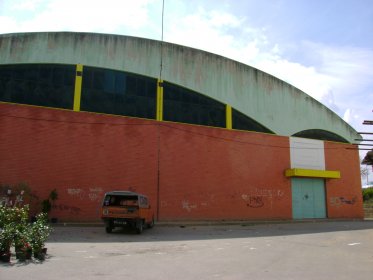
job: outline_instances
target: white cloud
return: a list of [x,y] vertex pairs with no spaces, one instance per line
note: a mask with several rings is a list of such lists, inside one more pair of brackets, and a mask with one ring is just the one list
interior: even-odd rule
[[0,16],[0,33],[8,33],[17,32],[19,31],[17,27],[18,24],[17,24],[16,20],[10,17],[4,16]]
[[351,118],[351,109],[347,109],[344,114],[343,117],[343,119],[347,122],[349,122]]
[[345,120],[358,130],[367,130],[361,124],[364,119],[370,119],[373,102],[373,88],[372,84],[373,78],[373,72],[370,70],[373,69],[373,50],[359,48],[347,46],[342,46],[336,47],[317,44],[312,44],[309,50],[315,54],[319,54],[320,58],[320,63],[318,66],[318,71],[328,77],[328,83],[332,92],[335,97],[334,103],[335,107],[340,109],[336,112],[345,117],[349,116]]
[[47,2],[44,0],[27,0],[29,1],[15,0],[17,1],[12,1],[12,3],[11,10],[16,11],[25,11],[32,12],[37,10],[43,2]]
[[286,59],[283,54],[282,46],[271,41],[268,37],[265,29],[247,26],[246,20],[224,12],[214,11],[206,11],[200,8],[195,12],[184,16],[178,15],[177,20],[172,20],[172,26],[166,30],[166,37],[168,41],[205,50],[225,56],[255,67],[288,82],[321,102],[338,114],[358,130],[361,126],[361,119],[371,114],[371,108],[367,108],[367,104],[373,104],[372,84],[373,76],[373,50],[364,49],[345,46],[332,46],[309,42],[300,42],[291,44],[292,48],[297,47],[298,53],[311,54],[316,59],[308,67],[301,63],[303,57],[299,57],[298,62]]
[[[104,32],[111,33],[119,32],[121,28],[125,28],[137,30],[150,25],[149,9],[146,7],[155,0],[138,0],[134,1],[124,0],[106,0],[103,6],[103,1],[91,0],[92,1],[58,0],[49,1],[43,0],[36,0],[31,2],[25,1],[17,1],[9,8],[9,12],[14,12],[13,16],[16,17],[18,13],[25,13],[29,11],[38,9],[38,13],[30,14],[24,19],[17,18],[16,20],[10,15],[3,18],[3,21],[16,21],[16,25],[12,25],[11,32],[44,31],[59,31],[63,30],[72,31]],[[9,30],[9,26],[3,26],[0,31]]]
[[183,16],[178,14],[168,17],[165,32],[165,40],[171,42],[200,49],[227,57],[245,63],[249,63],[254,61],[260,56],[264,54],[261,50],[262,47],[266,47],[267,39],[262,33],[260,29],[249,28],[246,24],[245,19],[236,17],[230,13],[215,11],[206,11],[203,9],[198,9],[197,12]]
[[231,14],[227,13],[222,13],[217,11],[213,11],[210,13],[210,17],[208,18],[209,22],[210,25],[217,28],[223,27],[223,28],[227,26],[232,27],[240,27],[243,22],[243,20],[238,18]]
[[[271,74],[288,82],[311,95],[316,99],[320,100],[331,91],[330,83],[333,79],[331,76],[318,72],[315,67],[307,67],[299,63],[286,60],[281,55],[281,47],[275,43],[271,43],[267,37],[264,29],[258,28],[257,29],[247,26],[245,19],[235,17],[225,12],[211,11],[207,12],[200,8],[196,13],[181,17],[176,21],[172,21],[173,25],[166,31],[166,38],[168,41],[205,50],[222,55],[252,66]],[[214,23],[219,22],[219,25]]]

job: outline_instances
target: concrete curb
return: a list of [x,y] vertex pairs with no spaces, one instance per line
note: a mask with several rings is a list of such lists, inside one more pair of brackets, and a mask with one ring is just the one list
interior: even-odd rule
[[[287,224],[310,223],[317,223],[340,222],[344,222],[367,221],[373,221],[373,218],[366,218],[364,219],[318,219],[296,220],[245,220],[227,221],[223,220],[215,221],[164,221],[156,222],[154,226],[167,227],[176,227],[199,226],[227,226],[232,225],[251,226],[265,224]],[[61,223],[50,224],[54,227],[103,227],[105,223],[99,222],[63,222],[59,222]]]

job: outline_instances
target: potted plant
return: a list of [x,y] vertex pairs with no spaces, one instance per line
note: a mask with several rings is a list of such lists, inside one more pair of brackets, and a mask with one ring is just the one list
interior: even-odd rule
[[8,209],[5,205],[0,205],[0,260],[4,262],[9,262],[11,254],[10,253],[10,249],[12,242],[12,232],[11,232],[7,222],[9,218],[8,213]]
[[30,242],[35,259],[36,258],[40,260],[44,260],[46,252],[45,243],[51,231],[51,229],[47,221],[47,214],[45,213],[41,213],[36,216],[36,221],[31,225],[30,230]]
[[48,214],[50,214],[48,213],[52,210],[51,209],[52,206],[50,201],[49,198],[48,199],[44,199],[41,203],[42,203],[42,212]]
[[23,239],[24,240],[18,240],[15,246],[16,258],[20,260],[20,261],[24,261],[27,259],[31,259],[32,255],[32,248],[30,244],[27,240]]
[[31,259],[31,247],[29,243],[29,228],[28,217],[29,209],[28,205],[26,205],[22,207],[16,207],[8,208],[8,213],[10,218],[9,222],[7,226],[11,229],[13,239],[12,242],[15,246],[16,258],[22,261],[26,259]]
[[[24,245],[27,241],[28,225],[28,205],[21,207],[5,205],[0,206],[0,227],[1,231],[0,238],[0,248],[2,260],[7,261],[10,257],[10,249],[13,243],[16,251],[16,256],[21,257],[19,258],[27,257],[26,253],[30,254],[29,249],[31,248]],[[24,254],[20,253],[23,249]]]
[[[12,242],[12,232],[7,226],[3,228],[0,228],[0,261],[5,262],[10,262],[11,254],[10,250]],[[1,208],[0,210],[1,212]]]

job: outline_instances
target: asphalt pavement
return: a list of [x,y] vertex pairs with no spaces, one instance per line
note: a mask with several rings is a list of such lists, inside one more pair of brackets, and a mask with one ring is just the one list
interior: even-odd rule
[[317,279],[357,280],[362,279],[373,280],[373,221],[315,221],[304,223],[266,223],[256,224],[246,223],[202,225],[190,224],[159,225],[145,231],[140,235],[129,229],[119,229],[110,234],[105,233],[103,226],[56,226],[47,243],[48,252],[45,262],[34,260],[19,263],[13,256],[10,264],[0,263],[0,280],[37,279],[143,279]]

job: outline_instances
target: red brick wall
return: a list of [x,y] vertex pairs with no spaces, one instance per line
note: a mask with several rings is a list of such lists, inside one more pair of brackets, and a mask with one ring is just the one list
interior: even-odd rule
[[27,106],[0,104],[1,115],[0,120],[0,183],[15,184],[21,182],[27,182],[41,200],[46,198],[51,190],[57,188],[59,197],[51,214],[63,221],[87,221],[98,220],[101,200],[104,192],[115,189],[128,188],[146,193],[155,201],[156,195],[157,173],[157,138],[153,136],[157,134],[157,128],[152,122],[141,120],[114,117],[102,115],[40,108]]
[[[131,189],[148,195],[160,220],[263,219],[291,219],[291,180],[284,176],[284,170],[290,167],[289,138],[265,134],[179,124],[80,112],[75,112],[0,103],[0,184],[14,184],[26,181],[41,200],[46,198],[51,190],[56,188],[59,195],[51,214],[61,221],[98,221],[100,216],[100,205],[103,194],[108,191],[122,189]],[[361,204],[361,195],[354,205],[330,205],[331,197],[344,197],[349,200],[358,195],[356,175],[358,169],[356,152],[348,152],[347,157],[351,162],[351,166],[337,159],[346,151],[326,149],[327,169],[342,169],[342,180],[327,181],[329,217],[360,217],[362,210],[357,209]],[[326,148],[332,145],[340,146],[339,144],[326,144]]]
[[339,170],[341,173],[341,179],[332,179],[326,181],[327,204],[328,218],[363,218],[364,214],[363,210],[360,172],[359,155],[357,150],[351,150],[354,146],[346,144],[341,144],[330,142],[325,142],[325,151],[326,169],[331,170]]
[[291,194],[290,181],[284,177],[284,170],[289,167],[289,161],[288,138],[255,133],[251,133],[218,129],[208,129],[204,127],[192,126],[184,126],[173,124],[167,124],[161,128],[160,183],[160,219],[206,219],[291,219]]

